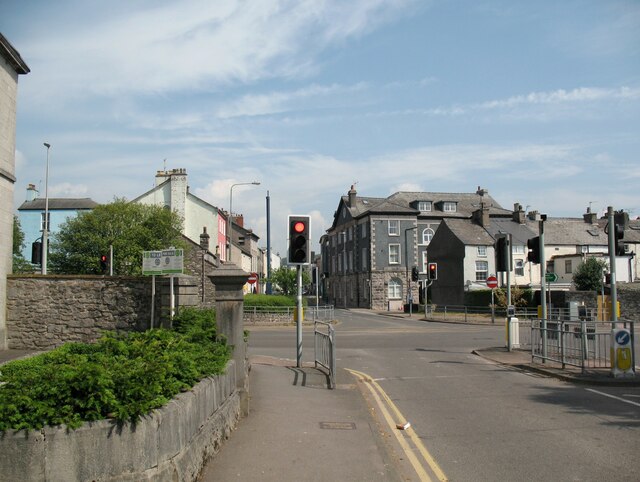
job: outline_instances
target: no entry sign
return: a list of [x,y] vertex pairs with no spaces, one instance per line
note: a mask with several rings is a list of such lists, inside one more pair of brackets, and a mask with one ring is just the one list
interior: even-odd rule
[[488,288],[493,289],[497,288],[498,284],[497,278],[494,276],[489,276],[486,281],[486,284]]
[[258,274],[256,273],[251,273],[247,281],[251,284],[255,284],[258,280]]

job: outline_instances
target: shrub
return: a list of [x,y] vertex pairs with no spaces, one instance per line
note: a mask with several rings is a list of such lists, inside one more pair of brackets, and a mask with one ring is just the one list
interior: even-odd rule
[[[268,307],[287,306],[296,306],[297,300],[295,296],[275,295],[253,294],[247,294],[244,298],[244,307],[260,307],[264,306]],[[303,305],[307,304],[305,299],[303,299]]]
[[183,310],[176,320],[176,330],[157,329],[139,333],[107,333],[95,344],[68,343],[50,352],[27,359],[11,362],[0,367],[0,430],[17,429],[40,429],[44,426],[65,424],[71,428],[76,428],[86,421],[113,418],[120,422],[127,420],[135,422],[139,417],[165,404],[179,392],[188,390],[204,377],[222,373],[230,357],[231,348],[216,336],[215,315],[211,310]]

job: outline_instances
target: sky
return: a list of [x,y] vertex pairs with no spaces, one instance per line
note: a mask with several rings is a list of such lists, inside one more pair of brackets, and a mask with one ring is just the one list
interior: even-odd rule
[[49,197],[88,197],[103,203],[118,198],[132,199],[153,188],[156,170],[186,168],[191,193],[227,211],[231,184],[256,181],[262,184],[233,188],[233,208],[266,246],[266,195],[270,193],[272,250],[285,256],[288,214],[310,214],[315,250],[320,236],[330,227],[341,196],[354,184],[359,196],[384,197],[398,191],[475,192],[480,185],[503,207],[511,210],[515,202],[553,217],[581,217],[588,207],[602,213],[609,206],[640,216],[640,1],[636,0],[341,0],[112,0],[0,0],[0,30],[20,53],[32,72],[19,78],[16,144],[15,208],[24,202],[27,184],[34,183],[44,193],[46,142],[50,144]]

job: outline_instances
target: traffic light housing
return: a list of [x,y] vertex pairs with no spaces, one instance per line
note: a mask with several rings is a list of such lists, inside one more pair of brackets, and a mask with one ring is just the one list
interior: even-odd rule
[[419,270],[417,266],[413,266],[412,269],[411,278],[414,282],[419,280]]
[[624,240],[623,242],[625,228],[627,227],[628,221],[628,214],[621,211],[614,214],[614,248],[616,256],[621,256],[625,255]]
[[42,242],[38,240],[39,241],[34,241],[32,244],[31,263],[34,264],[42,264]]
[[541,259],[540,256],[540,238],[539,236],[532,238],[527,240],[527,246],[529,251],[527,257],[528,261],[533,263],[540,264]]
[[310,216],[303,216],[291,215],[288,220],[289,230],[289,241],[288,260],[289,264],[307,264],[311,262],[310,257]]
[[437,263],[429,263],[428,266],[428,279],[431,280],[437,280]]
[[495,244],[496,268],[496,272],[507,272],[508,270],[507,258],[508,252],[508,244],[506,236],[502,236],[497,238]]
[[100,267],[102,274],[107,274],[108,270],[108,256],[104,254],[102,254],[99,259],[100,263]]

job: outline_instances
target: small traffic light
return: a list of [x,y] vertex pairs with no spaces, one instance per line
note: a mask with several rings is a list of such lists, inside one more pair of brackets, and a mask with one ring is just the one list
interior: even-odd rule
[[42,264],[42,242],[40,241],[35,241],[32,244],[31,264]]
[[428,266],[428,279],[431,280],[437,280],[437,263],[429,263]]
[[411,277],[412,281],[418,281],[419,279],[419,270],[417,266],[413,266],[412,269]]
[[103,253],[100,257],[100,266],[102,274],[107,274],[108,270],[108,256],[104,254]]
[[528,261],[533,263],[540,264],[541,257],[540,256],[540,238],[539,236],[532,238],[527,240],[527,246],[529,251],[527,257]]
[[508,252],[507,236],[497,237],[495,244],[496,268],[496,272],[507,272],[508,270],[507,258]]
[[614,248],[616,256],[621,256],[625,255],[624,240],[624,231],[628,224],[628,214],[624,212],[620,211],[614,214]]
[[310,263],[310,216],[293,216],[289,216],[289,239],[288,262],[291,264],[306,264]]

